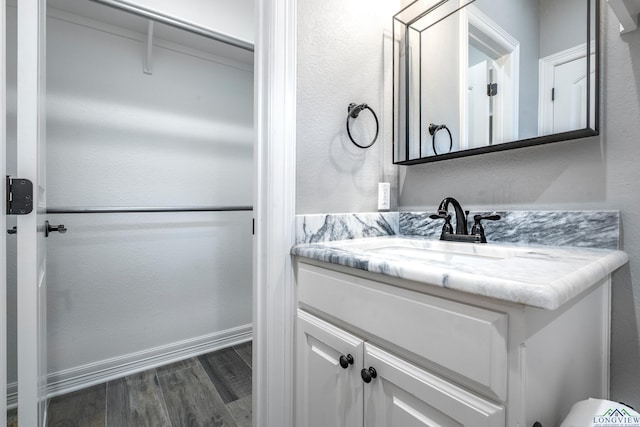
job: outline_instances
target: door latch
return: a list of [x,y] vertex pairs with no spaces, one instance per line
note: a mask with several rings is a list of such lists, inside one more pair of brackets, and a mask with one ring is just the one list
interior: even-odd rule
[[30,180],[21,178],[11,178],[10,176],[6,176],[6,215],[25,215],[31,213],[33,209],[33,184]]
[[49,237],[47,236],[52,232],[58,232],[62,234],[66,233],[67,230],[64,224],[56,225],[52,225],[48,222],[50,221],[45,221],[45,237]]

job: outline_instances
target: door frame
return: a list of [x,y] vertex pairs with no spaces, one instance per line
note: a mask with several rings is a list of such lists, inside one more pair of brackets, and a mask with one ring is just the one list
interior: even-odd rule
[[17,229],[21,231],[17,236],[17,348],[18,364],[17,368],[18,382],[18,424],[30,426],[46,426],[46,280],[44,256],[44,233],[43,228],[46,199],[43,182],[44,178],[40,166],[44,158],[43,143],[45,136],[44,98],[45,94],[45,70],[46,0],[22,0],[17,3],[17,115],[16,119],[17,151],[17,176],[30,180],[33,184],[33,212],[17,216]]
[[[7,355],[6,351],[7,335],[7,306],[6,299],[7,295],[6,278],[6,235],[5,231],[7,227],[6,216],[6,211],[3,207],[0,211],[0,244],[0,414],[6,414],[7,408]],[[0,177],[4,177],[6,173],[6,115],[7,111],[6,106],[6,0],[0,0]],[[6,190],[5,185],[1,185],[0,193],[3,201],[6,200]],[[0,427],[6,427],[7,420],[7,416],[0,416]]]
[[254,333],[253,426],[293,427],[295,285],[290,250],[295,241],[296,118],[296,0],[280,0],[266,1],[256,0],[256,26],[254,108],[255,137],[254,150],[255,173],[254,202],[255,227],[254,248]]
[[33,211],[26,215],[18,215],[16,223],[20,232],[17,236],[17,317],[18,339],[17,351],[18,357],[18,408],[21,425],[36,426],[46,425],[47,406],[46,401],[46,285],[44,237],[44,215],[46,211],[45,177],[41,166],[44,162],[45,114],[45,75],[46,0],[22,0],[16,3],[18,8],[17,33],[17,109],[16,125],[17,147],[17,175],[33,182]]
[[468,121],[469,117],[469,104],[467,95],[468,53],[469,37],[477,34],[481,35],[480,43],[489,50],[500,54],[501,58],[493,60],[500,64],[497,80],[501,87],[499,91],[498,99],[494,106],[494,113],[496,117],[495,136],[494,141],[504,142],[517,140],[519,131],[519,85],[520,43],[490,18],[474,5],[470,4],[459,10],[459,64],[460,142],[460,149],[466,149],[469,145]]

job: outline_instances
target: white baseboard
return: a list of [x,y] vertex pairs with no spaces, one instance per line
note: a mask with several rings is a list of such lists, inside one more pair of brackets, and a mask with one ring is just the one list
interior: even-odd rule
[[[252,340],[252,323],[226,330],[129,354],[116,357],[48,374],[47,397],[49,398],[68,393],[136,373],[228,347]],[[17,387],[15,383],[8,386],[8,406],[17,405]]]

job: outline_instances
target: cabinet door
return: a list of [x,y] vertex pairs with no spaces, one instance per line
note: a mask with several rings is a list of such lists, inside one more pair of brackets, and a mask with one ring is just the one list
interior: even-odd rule
[[365,346],[364,369],[374,368],[377,376],[364,386],[365,427],[434,427],[438,426],[501,427],[505,425],[504,408],[477,396],[450,383],[422,369],[366,342]]
[[[297,325],[296,410],[296,426],[313,427],[358,427],[363,425],[363,383],[360,377],[360,371],[363,365],[363,341],[348,333],[301,310],[298,310]],[[342,362],[346,367],[341,365],[341,357],[345,357]]]

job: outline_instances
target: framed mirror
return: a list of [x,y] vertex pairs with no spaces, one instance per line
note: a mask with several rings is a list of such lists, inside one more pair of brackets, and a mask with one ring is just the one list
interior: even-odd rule
[[599,103],[599,0],[416,0],[393,17],[394,129],[394,163],[408,165],[598,135]]

